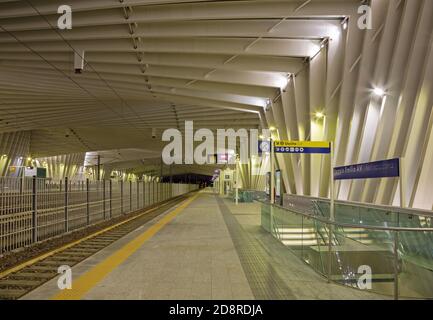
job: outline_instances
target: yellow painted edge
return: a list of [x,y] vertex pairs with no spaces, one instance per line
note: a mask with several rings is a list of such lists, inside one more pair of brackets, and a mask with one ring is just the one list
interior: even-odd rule
[[179,214],[192,202],[193,202],[199,194],[195,194],[194,196],[184,202],[153,225],[143,233],[132,240],[101,262],[79,277],[77,280],[72,282],[72,289],[62,291],[51,298],[53,300],[77,300],[81,298],[101,281],[110,273],[136,251],[148,240],[169,223]]
[[4,271],[0,273],[0,279],[31,265],[36,263],[49,257],[60,252],[70,248],[84,241],[88,240],[101,234],[107,232],[124,224],[131,221],[136,219],[144,215],[156,210],[165,205],[166,204],[162,204],[158,206],[147,210],[135,216],[99,231],[92,234],[86,237],[53,250],[34,258],[12,268]]

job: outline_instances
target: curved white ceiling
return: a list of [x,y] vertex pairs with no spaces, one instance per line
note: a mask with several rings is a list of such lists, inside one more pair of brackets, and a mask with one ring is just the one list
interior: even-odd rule
[[[340,0],[274,1],[156,1],[74,0],[73,5],[73,30],[59,31],[56,27],[60,0],[26,0],[21,1],[0,1],[0,132],[32,130],[32,154],[43,156],[65,153],[128,148],[159,150],[162,145],[151,139],[151,129],[182,128],[184,120],[194,120],[196,127],[219,128],[255,128],[277,126],[282,139],[323,139],[335,141],[337,165],[405,155],[409,169],[407,200],[413,206],[432,208],[433,202],[426,194],[433,176],[432,53],[433,0],[374,0],[370,1]],[[329,159],[320,157],[298,158],[294,157],[278,158],[279,167],[283,170],[286,189],[293,193],[327,196]],[[340,198],[389,204],[398,201],[395,181],[343,182],[338,189]],[[357,25],[359,5],[371,3],[374,28],[362,31]],[[73,70],[74,52],[85,52],[86,65],[82,74],[76,75]],[[388,92],[385,101],[371,93],[376,86]],[[324,123],[314,118],[315,111],[322,111],[326,116]],[[273,100],[272,108],[266,112],[263,107],[267,99]],[[73,133],[66,138],[64,127]],[[348,29],[342,26],[347,17]]]

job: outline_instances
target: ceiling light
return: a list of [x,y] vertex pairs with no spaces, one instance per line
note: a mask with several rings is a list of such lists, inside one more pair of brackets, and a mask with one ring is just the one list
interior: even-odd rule
[[326,48],[324,47],[328,44],[329,38],[325,38],[321,41],[320,46],[321,49]]
[[277,129],[273,126],[272,126],[268,129],[271,131],[275,131]]
[[325,118],[325,114],[322,112],[319,111],[315,113],[315,116],[317,119],[321,119]]
[[348,26],[348,23],[349,17],[346,16],[346,18],[345,16],[341,23],[343,30],[346,30]]
[[382,97],[385,96],[386,93],[385,90],[384,90],[380,88],[375,88],[374,87],[373,92],[376,96]]

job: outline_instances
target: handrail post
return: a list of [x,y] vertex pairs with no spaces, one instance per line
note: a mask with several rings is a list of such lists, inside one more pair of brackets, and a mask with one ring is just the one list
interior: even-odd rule
[[86,179],[86,215],[87,225],[91,224],[90,223],[90,202],[89,185],[89,179]]
[[332,260],[332,233],[333,225],[331,224],[329,224],[328,229],[329,234],[328,235],[328,263],[327,278],[329,284],[331,282],[331,278]]
[[399,233],[397,229],[395,232],[394,230],[394,246],[393,250],[394,260],[394,299],[397,300],[399,299],[399,281],[398,277],[399,269],[398,248],[399,242]]
[[143,208],[147,207],[146,206],[146,198],[147,200],[146,191],[146,182],[143,178]]
[[65,207],[64,212],[64,220],[65,218],[64,225],[65,232],[66,234],[69,230],[69,226],[68,207],[68,196],[69,188],[68,177],[65,177],[64,196],[64,203]]
[[110,178],[109,183],[109,202],[110,206],[109,217],[111,220],[112,216],[112,181]]
[[139,189],[140,181],[138,180],[136,180],[137,192],[137,210],[141,209],[140,208],[140,192],[139,194],[140,187]]
[[37,220],[37,185],[36,176],[33,176],[32,185],[32,243],[36,243],[38,239],[37,230],[38,225]]
[[130,203],[129,212],[133,211],[132,210],[132,182],[130,179],[129,183],[129,187]]
[[106,193],[105,195],[106,191],[106,187],[105,183],[106,181],[104,178],[102,181],[102,187],[103,191],[102,189],[103,197],[103,220],[106,220]]
[[119,213],[123,214],[123,180],[121,180],[120,188],[121,190],[120,189],[121,193],[121,212]]

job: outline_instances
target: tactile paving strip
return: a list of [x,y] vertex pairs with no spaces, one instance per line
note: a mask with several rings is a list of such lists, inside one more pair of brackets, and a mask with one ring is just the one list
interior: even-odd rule
[[287,286],[282,278],[278,274],[273,266],[268,254],[266,251],[255,238],[246,232],[233,215],[230,210],[221,198],[217,197],[218,204],[238,255],[245,274],[253,294],[256,299],[261,300],[293,300],[297,298]]

